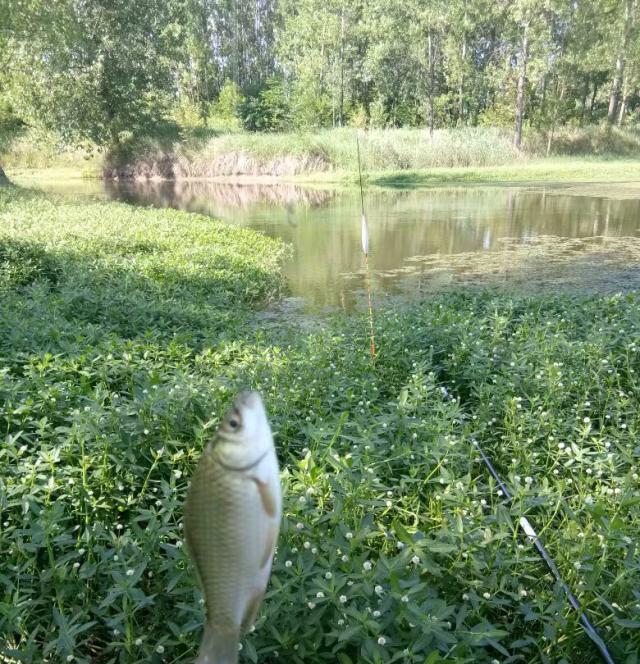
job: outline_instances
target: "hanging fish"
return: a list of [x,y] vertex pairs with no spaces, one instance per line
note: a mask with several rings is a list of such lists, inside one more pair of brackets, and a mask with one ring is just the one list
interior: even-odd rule
[[204,596],[207,615],[202,643],[196,664],[237,664],[239,640],[253,626],[269,579],[273,555],[278,536],[281,513],[281,495],[278,464],[271,431],[260,395],[256,392],[244,392],[238,396],[233,406],[226,414],[213,440],[206,447],[193,476],[184,507],[184,531],[189,553],[195,568]]

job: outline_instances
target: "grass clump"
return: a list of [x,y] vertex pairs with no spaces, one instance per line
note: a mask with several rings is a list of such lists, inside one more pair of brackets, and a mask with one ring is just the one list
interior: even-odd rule
[[[242,662],[387,662],[598,661],[595,653],[560,591],[514,526],[524,513],[535,525],[619,660],[632,662],[640,646],[640,567],[635,544],[640,523],[637,439],[640,418],[634,396],[640,367],[640,297],[624,296],[520,298],[493,293],[446,294],[401,311],[377,312],[378,358],[370,362],[365,318],[326,320],[312,333],[250,319],[249,307],[279,290],[283,246],[250,232],[231,230],[205,217],[115,205],[75,204],[14,190],[0,193],[3,238],[38,243],[62,265],[55,289],[44,279],[0,291],[0,422],[4,438],[0,453],[0,552],[3,562],[0,608],[0,655],[24,661],[193,662],[203,618],[201,598],[183,548],[181,508],[189,479],[217,416],[242,386],[260,390],[265,398],[283,467],[284,517],[271,586],[255,632],[243,640]],[[474,451],[471,438],[481,441],[514,491],[514,503],[505,506]]]

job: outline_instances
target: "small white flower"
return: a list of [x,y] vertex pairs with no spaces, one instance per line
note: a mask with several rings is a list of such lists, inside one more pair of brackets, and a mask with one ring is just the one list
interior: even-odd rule
[[312,547],[311,551],[313,554],[317,554],[318,550],[317,547]]
[[133,569],[129,569],[126,571],[126,575],[128,576],[132,576],[134,574],[134,570]]
[[303,547],[306,549],[310,549],[311,545],[309,541],[305,541],[303,544]]
[[377,618],[381,616],[381,612],[378,610],[374,610],[372,614],[373,616],[373,617]]
[[338,620],[338,626],[343,626],[345,622],[342,618]]
[[300,522],[299,521],[296,525],[296,527],[298,530],[302,530],[304,528],[304,524]]
[[78,569],[80,567],[80,563],[79,562],[75,562],[73,565],[74,570],[75,569]]
[[384,636],[380,636],[377,641],[378,644],[382,646],[384,646],[387,642],[386,638]]
[[363,566],[364,570],[369,571],[372,569],[372,563],[369,561],[365,561],[363,564]]
[[142,638],[138,637],[135,641],[135,645],[138,646],[142,645]]
[[326,572],[325,575],[324,575],[327,580],[331,579],[333,575],[332,574],[331,572]]
[[285,560],[285,567],[289,568],[292,567],[293,564],[291,560],[287,560],[286,562]]
[[164,653],[164,646],[160,645],[159,644],[156,648],[156,652],[160,654]]
[[398,541],[396,545],[397,549],[401,550],[405,548],[405,546],[404,542]]
[[324,593],[320,591],[316,593],[316,598],[317,598],[321,599],[325,597]]
[[483,598],[488,599],[486,600],[490,599],[491,596],[489,592],[485,592],[484,594],[483,592]]
[[70,655],[67,656],[66,659],[67,662],[72,662],[74,660],[74,656],[70,654]]
[[344,604],[345,603],[347,602],[347,597],[345,595],[341,595],[339,598],[340,603]]
[[462,598],[464,601],[468,601],[469,599],[469,595],[467,593],[463,593]]
[[407,595],[403,595],[401,598],[401,601],[404,603],[408,603],[409,601],[409,597]]
[[374,588],[375,593],[379,595],[381,595],[384,591],[383,587],[380,585],[376,585]]
[[420,562],[420,558],[416,555],[414,555],[411,560],[411,561],[414,565],[418,565]]
[[314,609],[316,606],[317,605],[313,602],[308,602],[307,606],[308,606],[309,609]]
[[525,597],[529,594],[528,593],[525,589],[521,589],[519,594],[520,594],[521,597]]
[[347,562],[349,560],[347,555],[345,554],[346,555],[342,555],[341,559],[343,562]]
[[351,532],[347,532],[345,535],[346,539],[350,540],[351,539],[353,538],[353,533]]

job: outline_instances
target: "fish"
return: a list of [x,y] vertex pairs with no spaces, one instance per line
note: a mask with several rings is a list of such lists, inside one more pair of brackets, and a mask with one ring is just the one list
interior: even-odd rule
[[270,577],[273,557],[279,533],[282,504],[278,462],[271,430],[260,394],[256,392],[243,392],[238,395],[233,405],[225,415],[214,437],[207,445],[193,474],[184,505],[183,525],[187,550],[192,561],[205,600],[206,618],[203,637],[196,664],[236,664],[238,660],[239,640],[253,627]]

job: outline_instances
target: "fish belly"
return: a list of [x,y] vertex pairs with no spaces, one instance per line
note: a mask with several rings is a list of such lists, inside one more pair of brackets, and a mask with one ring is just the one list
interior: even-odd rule
[[264,565],[265,544],[268,538],[269,523],[262,508],[259,493],[253,480],[241,473],[229,473],[212,463],[205,464],[192,486],[185,511],[185,528],[189,549],[194,561],[206,602],[208,624],[215,631],[240,633],[244,623],[256,602],[259,604],[267,582],[270,570],[270,560]]

